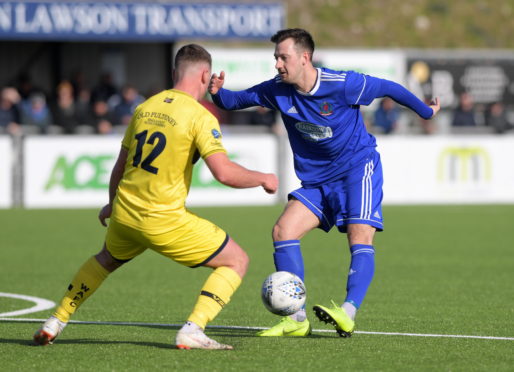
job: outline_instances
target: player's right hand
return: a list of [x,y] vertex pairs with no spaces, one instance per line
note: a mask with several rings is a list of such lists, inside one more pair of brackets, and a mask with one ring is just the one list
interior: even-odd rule
[[216,73],[212,74],[211,78],[209,83],[208,90],[211,95],[213,95],[217,94],[219,90],[223,87],[225,75],[225,71],[221,71],[219,77]]
[[103,226],[107,227],[107,224],[105,220],[110,217],[112,212],[112,208],[111,204],[107,204],[100,210],[98,218]]
[[277,192],[279,183],[277,176],[275,174],[269,173],[271,174],[265,174],[264,180],[261,186],[262,186],[265,191],[270,194],[273,194]]

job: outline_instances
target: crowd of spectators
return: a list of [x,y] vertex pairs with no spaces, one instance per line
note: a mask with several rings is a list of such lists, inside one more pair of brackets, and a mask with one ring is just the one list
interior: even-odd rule
[[38,134],[106,134],[120,132],[128,124],[136,106],[145,100],[134,86],[126,85],[119,89],[112,83],[110,76],[106,74],[101,79],[97,85],[91,90],[81,85],[79,81],[62,80],[57,86],[52,94],[46,94],[41,90],[31,85],[29,80],[23,78],[18,85],[1,88],[0,119],[0,132],[14,135],[23,133]]
[[[48,94],[33,86],[28,78],[22,77],[16,85],[0,88],[0,134],[100,134],[123,133],[136,107],[146,99],[133,85],[128,85],[118,88],[113,82],[110,74],[103,74],[96,85],[91,90],[85,86],[81,78],[60,81],[53,93]],[[219,109],[207,97],[200,102],[216,116],[222,125],[245,123],[265,127],[267,131],[271,131],[276,122],[276,113],[264,108],[236,114]]]
[[[367,115],[367,124],[370,131],[377,134],[415,133],[424,134],[449,133],[476,133],[480,134],[487,133],[492,133],[501,134],[510,131],[514,131],[514,127],[513,123],[509,121],[505,106],[502,102],[496,102],[486,105],[482,104],[478,105],[475,104],[471,95],[466,92],[462,92],[458,97],[458,102],[455,108],[445,110],[449,117],[447,131],[442,131],[438,126],[439,123],[434,120],[426,120],[410,115],[391,99],[386,97],[380,101],[378,106],[372,113]],[[400,125],[402,113],[410,116],[407,130]]]
[[[7,86],[0,89],[0,134],[100,134],[123,133],[135,109],[145,98],[134,85],[126,85],[120,88],[113,83],[110,74],[103,74],[96,85],[90,90],[84,83],[79,74],[76,79],[62,80],[57,86],[52,94],[46,94],[32,85],[29,78],[21,78],[15,86]],[[508,121],[505,106],[500,102],[493,103],[479,114],[470,94],[462,93],[459,97],[459,104],[451,112],[450,124],[452,128],[487,127],[491,133],[504,133],[514,129],[513,125]],[[230,112],[219,109],[207,97],[200,102],[217,117],[224,130],[238,126],[257,126],[267,132],[279,133],[279,117],[275,111],[260,107],[255,109]],[[402,132],[402,109],[391,98],[384,97],[373,112],[365,114],[368,127],[372,133],[388,135]],[[404,132],[416,132],[411,129],[417,128],[417,133],[428,134],[438,133],[437,123],[431,120],[411,119],[411,128]]]

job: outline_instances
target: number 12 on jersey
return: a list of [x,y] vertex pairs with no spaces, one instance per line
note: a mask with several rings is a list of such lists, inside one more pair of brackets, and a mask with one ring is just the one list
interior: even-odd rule
[[[161,153],[164,149],[166,145],[166,139],[165,135],[161,132],[157,131],[151,134],[147,141],[148,130],[143,130],[145,131],[140,132],[135,135],[135,139],[137,140],[137,145],[135,154],[133,158],[133,166],[138,167],[141,163],[141,168],[153,174],[157,174],[159,169],[151,165],[151,164]],[[154,145],[154,146],[150,153],[142,160],[143,147],[145,144]]]

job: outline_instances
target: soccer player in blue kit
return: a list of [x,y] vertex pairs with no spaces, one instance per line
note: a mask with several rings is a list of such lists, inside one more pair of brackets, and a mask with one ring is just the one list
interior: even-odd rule
[[[275,45],[277,77],[242,91],[232,91],[222,88],[225,76],[224,72],[212,75],[209,87],[213,100],[219,107],[230,110],[241,109],[253,106],[262,106],[280,111],[294,156],[294,167],[302,186],[288,195],[289,202],[273,228],[275,270],[292,272],[304,280],[304,266],[299,240],[308,232],[318,227],[327,232],[335,225],[343,233],[347,233],[351,256],[344,303],[340,306],[333,301],[331,306],[314,305],[313,311],[320,320],[332,324],[341,337],[351,336],[355,327],[355,317],[374,275],[374,233],[384,228],[381,208],[383,179],[380,156],[376,149],[375,137],[366,131],[359,105],[368,105],[376,98],[387,96],[411,109],[424,119],[432,118],[441,109],[437,98],[427,105],[397,83],[351,71],[336,71],[325,68],[315,68],[312,63],[314,42],[310,34],[302,29],[283,29],[270,38]],[[308,336],[312,331],[304,309],[283,319],[272,328],[259,332],[259,336]]]

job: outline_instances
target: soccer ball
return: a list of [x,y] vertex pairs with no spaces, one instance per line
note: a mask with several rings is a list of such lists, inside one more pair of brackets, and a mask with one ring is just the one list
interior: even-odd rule
[[302,308],[306,300],[306,289],[304,283],[299,277],[292,273],[284,271],[279,271],[273,273],[266,278],[262,286],[261,297],[266,308],[272,313],[283,316],[294,314]]

